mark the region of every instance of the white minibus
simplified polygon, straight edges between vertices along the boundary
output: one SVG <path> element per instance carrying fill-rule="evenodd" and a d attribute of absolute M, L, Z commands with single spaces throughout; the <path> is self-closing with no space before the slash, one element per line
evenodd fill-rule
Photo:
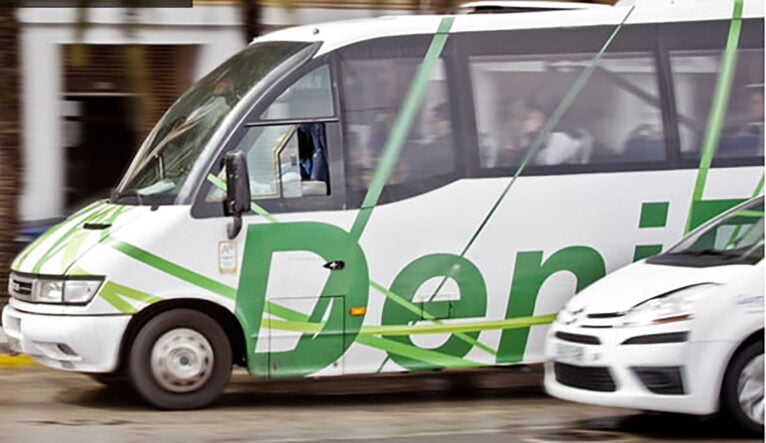
<path fill-rule="evenodd" d="M 523 13 L 385 17 L 291 28 L 262 36 L 198 82 L 169 109 L 148 136 L 110 199 L 86 207 L 40 237 L 14 260 L 2 326 L 17 348 L 46 366 L 89 374 L 107 384 L 126 379 L 151 405 L 169 409 L 204 407 L 219 396 L 235 364 L 260 377 L 302 377 L 542 363 L 545 331 L 571 295 L 613 270 L 661 251 L 691 228 L 758 192 L 763 179 L 763 3 L 759 1 L 651 1 L 609 7 Z"/>

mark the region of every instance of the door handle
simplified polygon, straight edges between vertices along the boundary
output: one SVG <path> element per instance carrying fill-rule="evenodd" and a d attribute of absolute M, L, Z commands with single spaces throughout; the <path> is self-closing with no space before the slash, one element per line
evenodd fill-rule
<path fill-rule="evenodd" d="M 345 265 L 344 261 L 340 260 L 333 260 L 335 261 L 331 261 L 324 264 L 323 267 L 332 271 L 338 270 L 342 270 L 345 266 Z"/>

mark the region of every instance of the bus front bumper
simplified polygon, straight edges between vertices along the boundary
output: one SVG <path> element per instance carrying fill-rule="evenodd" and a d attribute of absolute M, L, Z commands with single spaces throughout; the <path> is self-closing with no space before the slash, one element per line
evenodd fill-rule
<path fill-rule="evenodd" d="M 23 312 L 7 305 L 2 312 L 2 326 L 10 342 L 11 349 L 29 356 L 42 365 L 58 369 L 79 372 L 105 373 L 117 370 L 119 351 L 122 337 L 131 318 L 131 315 L 104 315 L 100 316 L 72 315 L 46 315 Z"/>

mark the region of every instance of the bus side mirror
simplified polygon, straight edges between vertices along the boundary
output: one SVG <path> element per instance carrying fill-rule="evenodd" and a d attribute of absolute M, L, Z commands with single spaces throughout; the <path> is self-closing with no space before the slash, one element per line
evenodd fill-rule
<path fill-rule="evenodd" d="M 227 191 L 227 198 L 225 204 L 225 213 L 234 217 L 233 221 L 227 227 L 228 238 L 233 239 L 237 236 L 242 227 L 241 214 L 246 212 L 250 209 L 251 197 L 249 177 L 245 154 L 240 150 L 228 152 L 225 157 Z"/>

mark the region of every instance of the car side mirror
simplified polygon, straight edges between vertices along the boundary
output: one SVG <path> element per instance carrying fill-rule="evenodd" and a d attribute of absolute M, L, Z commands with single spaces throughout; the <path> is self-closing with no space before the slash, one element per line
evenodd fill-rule
<path fill-rule="evenodd" d="M 250 210 L 251 198 L 250 185 L 246 159 L 245 154 L 241 151 L 236 150 L 227 153 L 225 157 L 226 178 L 227 188 L 227 198 L 225 204 L 225 214 L 234 217 L 233 221 L 227 226 L 228 239 L 234 239 L 240 231 L 242 226 L 241 215 Z"/>

